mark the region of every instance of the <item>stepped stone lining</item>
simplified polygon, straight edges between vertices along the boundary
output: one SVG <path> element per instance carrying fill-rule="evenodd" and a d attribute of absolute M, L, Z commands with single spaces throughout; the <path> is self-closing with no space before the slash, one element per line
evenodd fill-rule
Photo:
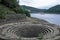
<path fill-rule="evenodd" d="M 14 38 L 27 37 L 25 38 L 30 37 L 38 37 L 41 32 L 43 35 L 44 35 L 48 33 L 49 33 L 53 32 L 52 28 L 49 28 L 49 27 L 38 24 L 32 24 L 24 23 L 23 25 L 20 23 L 11 23 L 13 24 L 8 24 L 1 26 L 1 30 L 0 34 L 3 34 L 1 35 L 0 36 L 2 36 L 8 38 Z M 6 36 L 3 36 L 4 35 Z"/>

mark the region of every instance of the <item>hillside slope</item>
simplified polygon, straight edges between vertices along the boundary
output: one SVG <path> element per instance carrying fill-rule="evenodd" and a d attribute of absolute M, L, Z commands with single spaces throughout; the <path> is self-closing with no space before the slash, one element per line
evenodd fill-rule
<path fill-rule="evenodd" d="M 23 5 L 21 6 L 25 9 L 27 9 L 31 11 L 31 13 L 35 13 L 44 12 L 47 10 L 45 9 L 40 9 L 28 6 Z"/>
<path fill-rule="evenodd" d="M 47 10 L 47 12 L 56 13 L 60 13 L 60 5 L 55 5 L 57 6 L 51 7 L 51 8 Z"/>

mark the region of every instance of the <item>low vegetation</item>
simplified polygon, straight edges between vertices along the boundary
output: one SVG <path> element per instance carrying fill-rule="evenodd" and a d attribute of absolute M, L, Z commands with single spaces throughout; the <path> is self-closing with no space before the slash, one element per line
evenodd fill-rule
<path fill-rule="evenodd" d="M 41 40 L 43 39 L 43 33 L 41 33 L 38 35 L 38 39 Z"/>

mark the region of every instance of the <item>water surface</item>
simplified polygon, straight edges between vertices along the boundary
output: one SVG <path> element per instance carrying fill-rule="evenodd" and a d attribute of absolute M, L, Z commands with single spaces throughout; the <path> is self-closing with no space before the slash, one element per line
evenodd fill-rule
<path fill-rule="evenodd" d="M 40 18 L 38 19 L 43 19 L 53 24 L 55 24 L 60 25 L 60 14 L 46 14 L 34 13 L 36 14 L 32 13 L 31 16 L 31 17 Z"/>

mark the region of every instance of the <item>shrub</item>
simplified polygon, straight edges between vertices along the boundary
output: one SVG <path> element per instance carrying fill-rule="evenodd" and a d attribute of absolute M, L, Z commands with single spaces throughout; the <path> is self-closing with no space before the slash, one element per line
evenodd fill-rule
<path fill-rule="evenodd" d="M 30 17 L 30 13 L 29 15 L 30 11 L 29 10 L 25 10 L 25 12 L 26 16 Z"/>
<path fill-rule="evenodd" d="M 0 19 L 5 19 L 7 17 L 2 13 L 0 13 Z"/>
<path fill-rule="evenodd" d="M 30 11 L 31 10 L 27 10 L 20 6 L 16 6 L 18 7 L 14 8 L 14 11 L 18 14 L 26 14 L 26 16 L 30 17 L 30 13 L 29 15 Z"/>
<path fill-rule="evenodd" d="M 1 4 L 0 9 L 0 19 L 5 19 L 6 15 L 5 17 L 6 11 L 5 9 Z"/>
<path fill-rule="evenodd" d="M 43 33 L 39 33 L 39 37 L 38 35 L 39 38 L 37 39 L 42 40 L 43 38 Z"/>
<path fill-rule="evenodd" d="M 21 14 L 22 13 L 23 15 L 24 11 L 23 7 L 19 6 L 18 6 L 14 9 L 16 13 L 20 13 Z"/>
<path fill-rule="evenodd" d="M 13 8 L 17 6 L 18 4 L 17 0 L 1 0 L 1 3 L 5 5 L 6 6 Z"/>

